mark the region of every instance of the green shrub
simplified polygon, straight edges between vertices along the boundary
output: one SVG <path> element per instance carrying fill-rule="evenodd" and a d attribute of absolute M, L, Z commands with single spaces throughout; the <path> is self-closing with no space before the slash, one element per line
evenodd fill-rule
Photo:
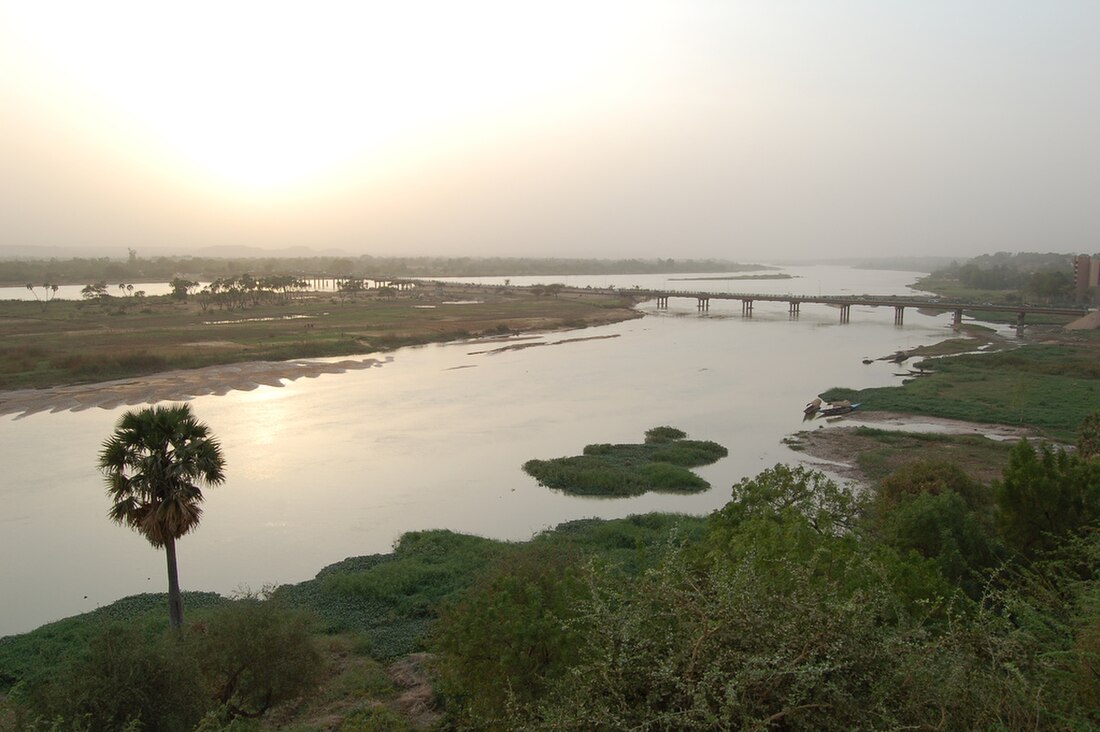
<path fill-rule="evenodd" d="M 690 492 L 706 490 L 710 485 L 707 481 L 679 466 L 661 462 L 655 462 L 640 466 L 640 473 L 650 490 L 661 492 Z"/>
<path fill-rule="evenodd" d="M 981 513 L 988 512 L 992 504 L 992 495 L 988 488 L 971 478 L 957 465 L 944 461 L 914 461 L 899 468 L 882 480 L 878 488 L 880 510 L 887 511 L 905 499 L 923 494 L 937 495 L 949 491 L 953 492 L 962 497 L 970 509 Z"/>
<path fill-rule="evenodd" d="M 89 731 L 122 729 L 129 724 L 139 724 L 142 730 L 173 732 L 190 730 L 203 716 L 207 704 L 199 668 L 188 645 L 177 638 L 161 634 L 150 635 L 130 624 L 108 623 L 101 627 L 84 652 L 74 655 L 56 671 L 25 677 L 12 694 L 21 714 L 29 718 L 82 720 Z"/>
<path fill-rule="evenodd" d="M 529 702 L 537 698 L 553 680 L 561 676 L 579 654 L 584 640 L 583 628 L 572 622 L 585 591 L 578 553 L 546 544 L 530 544 L 496 562 L 478 582 L 442 611 L 434 641 L 443 693 L 450 699 L 450 708 L 463 725 L 473 728 L 496 728 L 508 704 L 517 700 Z"/>
<path fill-rule="evenodd" d="M 314 645 L 311 633 L 312 618 L 303 611 L 285 609 L 277 601 L 246 598 L 206 612 L 190 629 L 197 659 L 209 690 L 218 704 L 226 709 L 230 717 L 260 717 L 275 705 L 303 694 L 314 686 L 322 667 L 321 657 Z"/>
<path fill-rule="evenodd" d="M 995 482 L 993 487 L 996 498 L 997 525 L 1003 539 L 1009 547 L 1029 556 L 1055 548 L 1069 535 L 1095 527 L 1100 520 L 1100 462 L 1086 459 L 1045 443 L 1036 447 L 1021 439 L 1010 453 L 1009 463 L 1004 470 L 1002 480 Z"/>
<path fill-rule="evenodd" d="M 344 718 L 339 728 L 339 732 L 405 732 L 410 729 L 409 723 L 402 717 L 384 705 L 377 704 L 365 709 L 356 711 Z"/>
<path fill-rule="evenodd" d="M 193 621 L 182 634 L 131 622 L 111 621 L 100 624 L 85 647 L 75 647 L 69 655 L 24 675 L 10 696 L 22 720 L 77 720 L 91 732 L 121 729 L 132 723 L 149 732 L 192 730 L 200 721 L 209 729 L 241 729 L 228 724 L 240 717 L 259 717 L 271 707 L 310 689 L 321 668 L 320 656 L 313 647 L 309 621 L 301 612 L 287 611 L 275 603 L 246 599 L 193 613 Z"/>
<path fill-rule="evenodd" d="M 711 464 L 719 459 L 728 455 L 728 450 L 724 447 L 711 441 L 683 441 L 673 443 L 650 454 L 650 460 L 657 462 L 662 462 L 684 467 L 693 467 Z"/>
<path fill-rule="evenodd" d="M 662 443 L 685 438 L 688 435 L 680 429 L 668 426 L 659 426 L 646 431 L 645 438 L 645 443 Z"/>

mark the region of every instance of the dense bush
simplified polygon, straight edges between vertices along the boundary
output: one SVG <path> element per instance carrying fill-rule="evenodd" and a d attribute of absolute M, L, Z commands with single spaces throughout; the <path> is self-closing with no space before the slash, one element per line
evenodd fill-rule
<path fill-rule="evenodd" d="M 1100 723 L 1100 628 L 1100 525 L 1086 512 L 1054 533 L 1039 533 L 1049 544 L 1030 548 L 1030 563 L 1006 562 L 995 526 L 1023 506 L 1011 493 L 1045 495 L 1053 507 L 1090 505 L 1063 500 L 1067 490 L 1080 498 L 1094 485 L 1048 448 L 1020 448 L 996 494 L 950 468 L 934 464 L 910 466 L 889 477 L 880 496 L 861 496 L 808 469 L 778 466 L 735 485 L 731 502 L 708 518 L 702 533 L 691 531 L 663 544 L 632 570 L 583 559 L 563 564 L 558 554 L 500 567 L 451 606 L 440 622 L 437 649 L 458 728 L 550 730 L 689 729 L 1090 729 Z M 1069 487 L 1053 493 L 1042 486 L 1069 477 Z"/>
<path fill-rule="evenodd" d="M 283 609 L 276 601 L 246 598 L 208 612 L 201 621 L 192 626 L 190 639 L 209 692 L 231 718 L 240 717 L 251 718 L 260 717 L 273 706 L 308 691 L 314 685 L 321 667 L 321 659 L 312 641 L 311 632 L 312 618 L 303 611 Z"/>
<path fill-rule="evenodd" d="M 246 599 L 194 613 L 195 619 L 183 632 L 152 631 L 135 623 L 109 622 L 102 625 L 86 647 L 52 667 L 24 677 L 11 693 L 20 724 L 33 730 L 62 719 L 65 727 L 89 732 L 118 730 L 130 725 L 147 732 L 192 730 L 205 716 L 207 727 L 215 716 L 228 724 L 234 719 L 261 717 L 271 707 L 310 690 L 321 667 L 320 656 L 314 648 L 308 618 L 299 612 L 286 610 L 271 602 Z"/>
<path fill-rule="evenodd" d="M 991 507 L 992 497 L 987 487 L 972 479 L 957 465 L 944 461 L 914 461 L 899 468 L 880 482 L 878 487 L 879 509 L 886 512 L 908 498 L 924 494 L 938 495 L 950 491 L 960 496 L 972 511 L 987 512 Z"/>
<path fill-rule="evenodd" d="M 444 609 L 435 642 L 441 657 L 438 665 L 443 692 L 451 698 L 451 709 L 460 725 L 475 728 L 500 728 L 507 706 L 531 704 L 576 661 L 587 638 L 584 627 L 574 622 L 587 586 L 582 580 L 583 570 L 577 553 L 543 543 L 530 545 L 503 558 L 456 603 Z"/>
<path fill-rule="evenodd" d="M 645 437 L 645 443 L 661 443 L 686 438 L 687 434 L 680 429 L 668 426 L 660 426 L 646 430 Z"/>
<path fill-rule="evenodd" d="M 130 723 L 150 732 L 188 731 L 201 719 L 211 701 L 204 696 L 203 681 L 191 647 L 179 638 L 161 633 L 150 635 L 136 626 L 120 623 L 109 623 L 102 626 L 85 651 L 76 655 L 51 672 L 25 678 L 11 693 L 20 715 L 28 725 L 33 720 L 65 720 L 67 724 L 90 732 L 120 730 Z"/>
<path fill-rule="evenodd" d="M 1036 447 L 1022 439 L 1012 451 L 1002 479 L 993 485 L 996 497 L 998 529 L 1010 548 L 1029 556 L 1055 548 L 1069 535 L 1100 522 L 1100 464 L 1046 443 Z"/>

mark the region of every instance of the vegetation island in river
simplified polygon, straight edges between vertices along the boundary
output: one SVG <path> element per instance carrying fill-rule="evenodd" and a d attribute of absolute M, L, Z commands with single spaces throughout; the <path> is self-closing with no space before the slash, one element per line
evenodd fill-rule
<path fill-rule="evenodd" d="M 662 426 L 647 430 L 643 444 L 591 444 L 584 447 L 583 455 L 545 460 L 528 460 L 522 468 L 542 485 L 576 495 L 631 496 L 649 492 L 686 493 L 703 491 L 711 487 L 708 482 L 691 472 L 688 468 L 711 464 L 729 453 L 726 448 L 711 441 L 686 440 L 686 433 L 674 427 Z"/>

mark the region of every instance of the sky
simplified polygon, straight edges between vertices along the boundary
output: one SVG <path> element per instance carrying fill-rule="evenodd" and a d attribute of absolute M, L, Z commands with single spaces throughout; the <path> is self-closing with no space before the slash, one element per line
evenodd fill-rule
<path fill-rule="evenodd" d="M 78 250 L 102 256 L 208 253 L 211 246 L 300 247 L 384 256 L 718 257 L 742 262 L 812 257 L 969 256 L 998 251 L 1100 252 L 1100 3 L 1095 0 L 628 0 L 491 0 L 370 2 L 0 0 L 0 251 L 31 247 Z"/>

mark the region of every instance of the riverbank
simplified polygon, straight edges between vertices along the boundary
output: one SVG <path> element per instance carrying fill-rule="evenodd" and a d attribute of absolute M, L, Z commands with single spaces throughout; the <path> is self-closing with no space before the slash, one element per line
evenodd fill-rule
<path fill-rule="evenodd" d="M 870 486 L 906 463 L 917 461 L 949 461 L 958 465 L 971 477 L 984 483 L 1000 477 L 1010 449 L 1019 438 L 1037 438 L 1036 431 L 1026 427 L 968 422 L 941 418 L 873 411 L 860 413 L 857 419 L 848 420 L 841 426 L 797 432 L 784 440 L 788 447 L 804 456 L 804 462 L 811 467 L 824 470 L 843 479 L 865 487 Z"/>
<path fill-rule="evenodd" d="M 806 457 L 806 463 L 861 485 L 870 486 L 906 463 L 925 460 L 954 462 L 973 478 L 986 483 L 1000 477 L 1010 448 L 1019 438 L 1075 443 L 1078 424 L 1100 404 L 1100 338 L 1096 334 L 1040 325 L 1027 330 L 1019 340 L 1006 340 L 983 328 L 972 329 L 966 338 L 955 338 L 900 354 L 912 377 L 899 386 L 854 390 L 836 386 L 822 394 L 828 400 L 848 399 L 862 404 L 859 412 L 835 423 L 797 432 L 783 442 Z"/>
<path fill-rule="evenodd" d="M 119 404 L 140 397 L 133 390 L 161 387 L 141 384 L 131 389 L 118 382 L 161 373 L 167 394 L 183 393 L 208 381 L 214 386 L 196 393 L 217 393 L 220 388 L 249 388 L 272 379 L 318 375 L 334 366 L 301 363 L 305 359 L 357 356 L 340 369 L 363 368 L 361 357 L 410 345 L 588 327 L 641 317 L 634 309 L 637 299 L 628 293 L 591 292 L 556 295 L 534 288 L 498 288 L 448 284 L 380 294 L 370 291 L 341 296 L 316 293 L 301 297 L 260 300 L 242 309 L 220 310 L 194 296 L 183 302 L 167 296 L 151 298 L 118 297 L 88 302 L 56 301 L 43 305 L 34 302 L 0 301 L 0 403 L 23 402 L 30 397 L 13 391 L 100 384 L 106 390 L 123 389 Z M 88 402 L 86 390 L 46 397 L 45 408 L 78 408 Z M 225 367 L 184 378 L 182 372 L 210 367 Z"/>
<path fill-rule="evenodd" d="M 14 414 L 19 418 L 42 412 L 81 411 L 92 408 L 112 409 L 124 405 L 133 406 L 164 401 L 185 401 L 198 396 L 227 394 L 232 391 L 250 391 L 262 386 L 280 387 L 299 379 L 381 367 L 393 360 L 391 356 L 377 354 L 339 360 L 327 359 L 271 361 L 254 361 L 161 372 L 145 376 L 88 384 L 14 390 L 0 392 L 0 416 Z M 582 337 L 559 339 L 535 335 L 471 339 L 464 342 L 477 349 L 473 354 L 490 354 L 504 351 L 577 342 L 591 339 Z"/>

